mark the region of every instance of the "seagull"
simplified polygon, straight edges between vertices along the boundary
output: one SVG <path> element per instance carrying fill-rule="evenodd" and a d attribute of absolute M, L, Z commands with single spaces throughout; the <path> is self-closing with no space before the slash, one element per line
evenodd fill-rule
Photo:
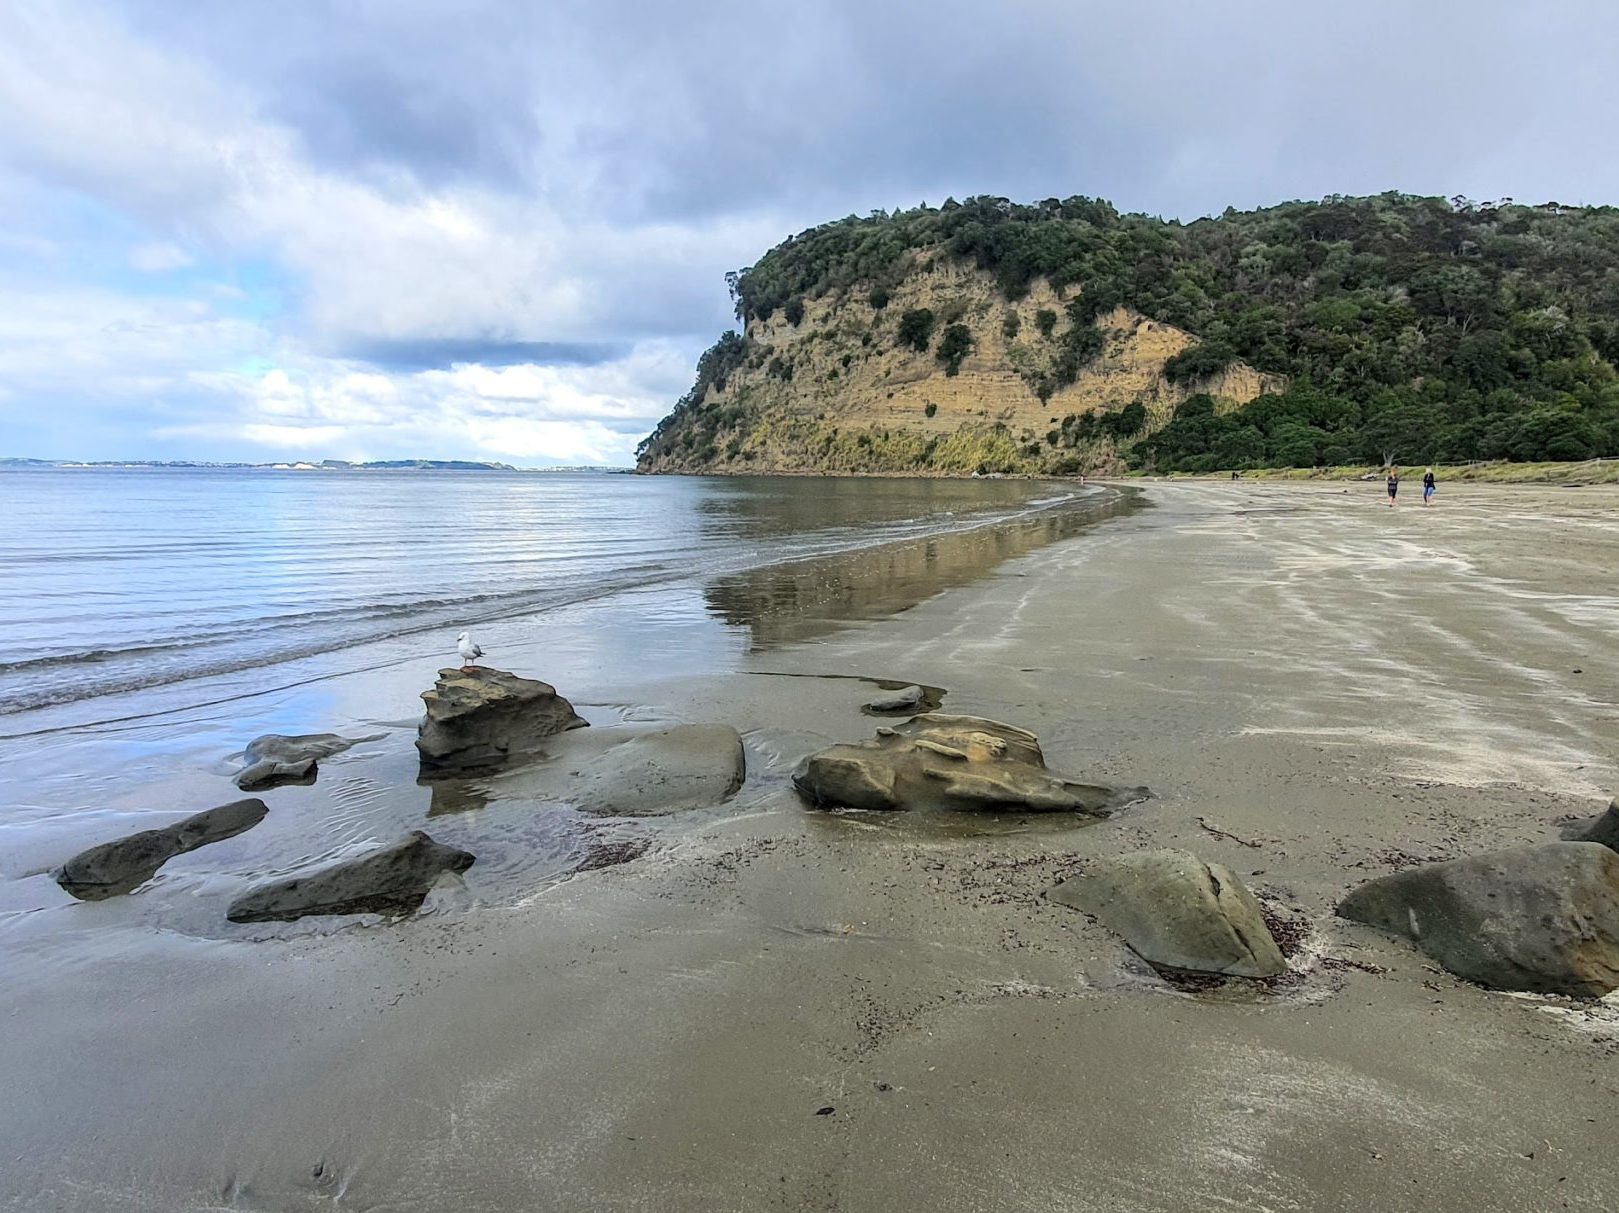
<path fill-rule="evenodd" d="M 483 649 L 471 639 L 469 633 L 462 631 L 457 638 L 457 647 L 459 654 L 463 659 L 462 670 L 471 670 L 475 661 L 483 655 Z"/>

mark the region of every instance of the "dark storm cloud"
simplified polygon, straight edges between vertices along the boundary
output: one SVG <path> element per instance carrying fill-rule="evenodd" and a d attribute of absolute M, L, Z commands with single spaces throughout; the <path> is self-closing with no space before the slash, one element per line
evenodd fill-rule
<path fill-rule="evenodd" d="M 686 219 L 764 210 L 796 223 L 981 191 L 1026 198 L 1081 192 L 1111 196 L 1121 207 L 1188 216 L 1290 197 L 1390 188 L 1593 199 L 1617 180 L 1587 154 L 1595 112 L 1619 100 L 1608 66 L 1619 10 L 1600 3 L 1356 4 L 1075 3 L 1070 0 L 941 0 L 932 4 L 599 2 L 343 5 L 324 3 L 199 6 L 169 2 L 134 6 L 131 18 L 252 80 L 267 115 L 294 127 L 317 161 L 361 171 L 386 167 L 428 183 L 453 179 L 558 198 L 606 217 Z"/>

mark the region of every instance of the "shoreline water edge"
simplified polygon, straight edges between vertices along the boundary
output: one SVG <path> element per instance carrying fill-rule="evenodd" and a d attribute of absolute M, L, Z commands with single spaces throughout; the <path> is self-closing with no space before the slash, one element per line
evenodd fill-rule
<path fill-rule="evenodd" d="M 0 716 L 1 1077 L 0 1207 L 19 1210 L 999 1209 L 1146 1210 L 1334 1208 L 1605 1209 L 1619 1075 L 1619 1006 L 1612 1000 L 1486 990 L 1402 939 L 1334 913 L 1347 894 L 1396 873 L 1556 839 L 1569 821 L 1599 813 L 1619 783 L 1619 543 L 1615 490 L 1454 486 L 1437 509 L 1386 509 L 1378 485 L 1174 482 L 1100 488 L 1075 501 L 1023 489 L 981 517 L 934 501 L 928 526 L 871 545 L 856 516 L 806 522 L 793 498 L 688 502 L 693 526 L 721 518 L 726 558 L 682 576 L 647 575 L 531 614 L 500 598 L 478 633 L 491 665 L 549 685 L 568 710 L 523 761 L 445 774 L 416 752 L 423 690 L 453 691 L 458 660 L 412 632 L 330 642 L 322 651 Z M 1277 951 L 1245 947 L 1234 978 L 1153 966 L 1106 906 L 1048 897 L 1163 849 L 1190 852 L 1262 914 Z M 892 786 L 981 788 L 1011 747 L 1035 803 L 1075 803 L 1087 811 L 816 808 L 810 755 L 913 751 L 909 704 L 944 719 Z M 285 916 L 287 886 L 320 869 L 363 863 L 412 830 L 432 837 L 389 856 L 428 875 L 378 912 Z M 134 886 L 78 900 L 56 878 L 74 853 L 144 828 L 167 854 Z M 315 766 L 238 789 L 245 743 L 264 733 L 316 744 Z M 614 788 L 632 753 L 641 784 Z M 225 818 L 193 818 L 247 795 Z"/>

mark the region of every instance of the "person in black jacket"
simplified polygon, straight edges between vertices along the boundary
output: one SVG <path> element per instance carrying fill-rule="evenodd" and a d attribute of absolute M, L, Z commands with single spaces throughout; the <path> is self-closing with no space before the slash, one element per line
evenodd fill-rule
<path fill-rule="evenodd" d="M 1423 480 L 1423 501 L 1425 506 L 1429 505 L 1436 490 L 1436 480 L 1432 467 L 1426 470 Z"/>
<path fill-rule="evenodd" d="M 1394 507 L 1399 486 L 1399 477 L 1397 469 L 1390 468 L 1387 478 L 1387 491 L 1390 508 Z"/>

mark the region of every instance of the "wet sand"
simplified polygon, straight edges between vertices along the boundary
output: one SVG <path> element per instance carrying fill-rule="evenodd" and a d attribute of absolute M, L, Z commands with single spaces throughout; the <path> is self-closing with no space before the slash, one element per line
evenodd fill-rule
<path fill-rule="evenodd" d="M 1619 1101 L 1619 1007 L 1493 994 L 1451 979 L 1403 944 L 1330 917 L 1343 891 L 1398 864 L 1553 838 L 1559 819 L 1598 811 L 1619 782 L 1619 538 L 1612 490 L 1447 488 L 1440 508 L 1382 507 L 1379 486 L 1175 483 L 1147 487 L 1149 506 L 888 617 L 791 628 L 783 648 L 594 664 L 578 630 L 550 627 L 510 662 L 576 696 L 592 719 L 731 721 L 748 739 L 749 785 L 726 809 L 659 825 L 643 858 L 547 884 L 523 856 L 547 845 L 557 810 L 503 800 L 498 780 L 426 823 L 436 838 L 490 854 L 496 876 L 434 893 L 423 917 L 337 929 L 219 930 L 214 913 L 255 832 L 174 860 L 175 873 L 131 897 L 66 907 L 43 898 L 44 834 L 6 860 L 0 1001 L 0 1206 L 22 1210 L 822 1210 L 1609 1209 Z M 1052 767 L 1086 778 L 1150 786 L 1158 797 L 1102 824 L 812 813 L 793 798 L 786 777 L 799 756 L 828 739 L 859 740 L 877 723 L 858 712 L 872 677 L 947 688 L 946 710 L 1002 718 L 1038 732 Z M 1091 855 L 1181 845 L 1224 863 L 1310 926 L 1292 976 L 1275 986 L 1171 987 L 1080 914 L 1040 901 L 1040 891 Z M 408 669 L 332 681 L 319 728 L 383 721 L 397 732 L 330 762 L 316 788 L 272 792 L 270 805 L 341 805 L 340 789 L 410 784 Z M 144 757 L 140 793 L 212 794 Z M 116 740 L 61 742 L 42 763 L 107 762 Z M 238 721 L 190 718 L 216 744 Z M 431 791 L 411 788 L 418 825 Z"/>

